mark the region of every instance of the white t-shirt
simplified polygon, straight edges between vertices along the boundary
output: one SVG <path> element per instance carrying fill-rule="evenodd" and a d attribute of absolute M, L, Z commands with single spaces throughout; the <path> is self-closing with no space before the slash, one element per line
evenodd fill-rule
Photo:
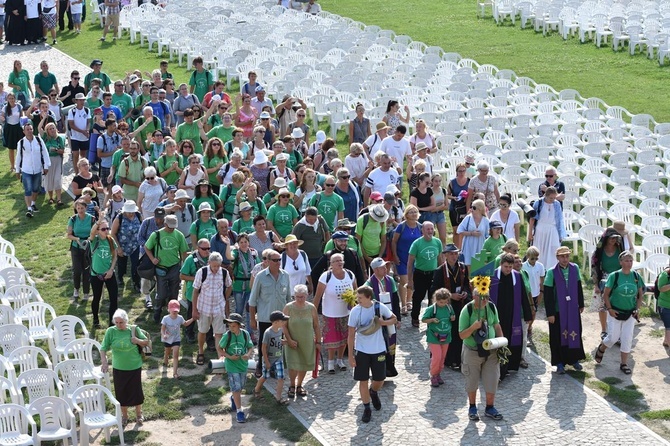
<path fill-rule="evenodd" d="M 497 221 L 501 223 L 503 227 L 503 233 L 508 240 L 516 238 L 514 228 L 515 224 L 520 223 L 519 215 L 514 211 L 510 211 L 509 216 L 507 222 L 503 222 L 500 215 L 500 211 L 496 210 L 490 217 L 490 221 Z"/>
<path fill-rule="evenodd" d="M 421 138 L 416 134 L 412 135 L 410 138 L 410 143 L 413 143 L 416 147 L 416 144 L 420 142 L 424 142 L 426 145 L 429 151 L 433 149 L 435 146 L 434 142 L 436 142 L 434 138 L 430 133 L 426 132 L 426 134 L 425 138 Z"/>
<path fill-rule="evenodd" d="M 404 171 L 404 161 L 406 156 L 411 156 L 412 152 L 408 139 L 403 138 L 398 141 L 396 141 L 393 137 L 389 136 L 383 140 L 380 149 L 383 152 L 394 158 L 398 164 L 400 168 Z"/>
<path fill-rule="evenodd" d="M 537 297 L 540 292 L 540 278 L 546 275 L 546 271 L 544 265 L 538 261 L 536 261 L 535 265 L 531 266 L 528 261 L 527 261 L 522 264 L 522 269 L 528 273 L 532 297 Z"/>
<path fill-rule="evenodd" d="M 73 121 L 75 126 L 80 129 L 88 129 L 91 116 L 90 111 L 85 106 L 81 110 L 76 107 L 71 109 L 68 113 L 68 120 Z M 89 141 L 89 138 L 83 134 L 71 129 L 71 139 L 78 141 Z"/>
<path fill-rule="evenodd" d="M 347 307 L 347 303 L 341 298 L 341 294 L 348 289 L 353 289 L 354 278 L 353 273 L 345 271 L 344 278 L 341 280 L 331 273 L 330 282 L 326 281 L 329 271 L 324 272 L 319 278 L 319 282 L 326 285 L 322 300 L 322 309 L 323 315 L 332 318 L 345 317 L 349 315 L 349 311 Z"/>
<path fill-rule="evenodd" d="M 55 15 L 57 10 L 56 9 L 56 0 L 42 0 L 42 11 L 44 14 L 49 15 Z M 49 12 L 45 13 L 44 10 L 50 8 L 51 8 Z"/>
<path fill-rule="evenodd" d="M 345 158 L 344 163 L 345 166 L 349 171 L 352 178 L 362 178 L 368 164 L 368 160 L 365 156 L 361 155 L 354 157 L 348 154 Z"/>
<path fill-rule="evenodd" d="M 311 273 L 311 265 L 303 260 L 307 258 L 306 253 L 303 258 L 304 251 L 299 250 L 297 259 L 294 261 L 288 254 L 284 255 L 282 253 L 282 268 L 288 273 L 290 281 L 290 289 L 292 295 L 296 285 L 305 284 L 307 283 L 307 278 Z"/>
<path fill-rule="evenodd" d="M 358 332 L 358 329 L 368 326 L 372 321 L 375 315 L 374 303 L 369 308 L 365 308 L 357 304 L 351 311 L 348 322 L 348 327 L 353 327 L 357 329 L 355 336 L 355 343 L 354 347 L 356 351 L 363 353 L 372 354 L 382 353 L 386 351 L 386 347 L 382 332 L 383 328 L 381 328 L 371 335 L 364 335 Z M 379 304 L 380 316 L 383 318 L 389 318 L 394 314 L 383 304 Z"/>
<path fill-rule="evenodd" d="M 157 207 L 164 192 L 161 181 L 157 181 L 152 185 L 146 180 L 141 183 L 138 191 L 144 194 L 141 206 L 142 217 L 145 219 L 153 216 L 156 208 Z"/>
<path fill-rule="evenodd" d="M 366 182 L 366 186 L 371 189 L 372 192 L 376 191 L 384 195 L 389 185 L 396 185 L 399 177 L 398 172 L 394 168 L 390 168 L 387 172 L 383 172 L 380 168 L 375 168 L 368 176 Z"/>
<path fill-rule="evenodd" d="M 26 7 L 26 17 L 29 19 L 38 18 L 39 16 L 38 10 L 39 0 L 24 0 L 24 3 Z"/>
<path fill-rule="evenodd" d="M 380 150 L 381 144 L 383 139 L 376 133 L 372 133 L 364 142 L 364 146 L 368 147 L 368 154 L 373 155 Z"/>
<path fill-rule="evenodd" d="M 82 14 L 83 10 L 83 1 L 80 1 L 76 3 L 72 2 L 70 4 L 71 13 L 74 14 Z"/>

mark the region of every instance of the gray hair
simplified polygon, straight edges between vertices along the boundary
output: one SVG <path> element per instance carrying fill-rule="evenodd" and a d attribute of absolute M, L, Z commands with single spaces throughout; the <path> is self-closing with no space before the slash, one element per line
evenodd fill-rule
<path fill-rule="evenodd" d="M 308 295 L 308 287 L 305 285 L 303 284 L 299 284 L 294 287 L 294 295 Z"/>
<path fill-rule="evenodd" d="M 490 170 L 490 166 L 488 162 L 484 160 L 482 160 L 477 163 L 477 170 Z"/>
<path fill-rule="evenodd" d="M 157 175 L 157 171 L 156 170 L 153 166 L 149 166 L 144 169 L 144 177 L 153 176 L 155 177 Z"/>
<path fill-rule="evenodd" d="M 146 106 L 142 109 L 143 115 L 147 110 L 151 112 L 152 116 L 153 114 L 153 108 L 150 106 Z"/>
<path fill-rule="evenodd" d="M 238 149 L 234 149 L 230 157 L 231 159 L 236 158 L 243 159 L 243 152 Z"/>
<path fill-rule="evenodd" d="M 263 256 L 267 258 L 268 259 L 273 255 L 279 255 L 281 254 L 277 251 L 273 249 L 270 249 L 263 251 Z"/>
<path fill-rule="evenodd" d="M 118 318 L 124 320 L 127 324 L 129 320 L 128 315 L 126 311 L 122 309 L 117 309 L 114 313 L 112 317 L 112 321 L 113 321 Z"/>
<path fill-rule="evenodd" d="M 332 263 L 334 259 L 338 258 L 344 261 L 344 255 L 340 253 L 334 253 L 336 254 L 332 254 L 330 258 L 330 263 Z"/>
<path fill-rule="evenodd" d="M 221 264 L 223 260 L 223 258 L 221 254 L 217 252 L 211 252 L 209 256 L 209 263 L 216 263 Z"/>

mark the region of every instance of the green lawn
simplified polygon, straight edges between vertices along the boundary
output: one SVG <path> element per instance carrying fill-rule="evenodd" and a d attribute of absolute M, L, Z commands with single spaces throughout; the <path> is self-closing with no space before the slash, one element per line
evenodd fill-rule
<path fill-rule="evenodd" d="M 481 19 L 476 18 L 477 5 L 473 0 L 437 2 L 429 0 L 417 0 L 409 2 L 390 2 L 382 0 L 322 0 L 322 5 L 325 10 L 360 21 L 368 25 L 375 25 L 406 35 L 430 45 L 438 45 L 448 52 L 458 52 L 462 57 L 475 59 L 479 64 L 492 64 L 501 69 L 512 69 L 520 76 L 532 77 L 537 83 L 549 84 L 557 90 L 569 88 L 577 89 L 585 97 L 600 97 L 610 105 L 621 105 L 633 113 L 651 113 L 659 122 L 670 121 L 670 102 L 664 100 L 670 68 L 663 67 L 641 55 L 630 57 L 626 50 L 615 54 L 608 46 L 597 49 L 593 43 L 580 44 L 577 37 L 565 41 L 556 33 L 544 37 L 528 26 L 522 31 L 519 25 L 497 26 L 488 13 L 487 18 Z"/>

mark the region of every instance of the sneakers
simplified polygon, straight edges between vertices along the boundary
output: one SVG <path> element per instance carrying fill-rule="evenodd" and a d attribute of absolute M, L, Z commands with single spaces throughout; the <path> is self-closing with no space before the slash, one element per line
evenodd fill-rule
<path fill-rule="evenodd" d="M 83 297 L 81 298 L 84 300 L 88 300 L 90 297 L 89 293 L 84 293 Z"/>
<path fill-rule="evenodd" d="M 52 42 L 52 45 L 56 45 L 57 44 L 57 40 L 55 38 Z"/>
<path fill-rule="evenodd" d="M 340 370 L 341 371 L 345 371 L 347 370 L 347 366 L 343 359 L 341 358 L 337 360 L 337 365 Z"/>
<path fill-rule="evenodd" d="M 145 308 L 151 310 L 149 309 L 153 309 L 153 305 L 151 299 L 149 295 L 146 295 L 145 298 Z"/>
<path fill-rule="evenodd" d="M 73 293 L 73 299 L 75 299 L 75 300 L 79 298 L 79 290 L 77 289 L 75 289 Z"/>
<path fill-rule="evenodd" d="M 576 362 L 572 365 L 575 370 L 579 371 L 583 370 L 583 366 L 578 362 Z"/>
<path fill-rule="evenodd" d="M 238 410 L 237 409 L 233 396 L 231 394 L 230 399 L 231 409 L 234 411 Z"/>
<path fill-rule="evenodd" d="M 495 420 L 502 420 L 503 418 L 502 414 L 499 413 L 495 408 L 496 407 L 490 407 L 485 410 L 485 416 L 491 418 Z"/>
<path fill-rule="evenodd" d="M 430 382 L 431 380 L 431 387 L 439 387 L 440 385 L 439 381 L 438 380 L 437 376 L 432 376 Z"/>
<path fill-rule="evenodd" d="M 557 366 L 557 373 L 560 375 L 564 375 L 565 373 L 565 369 L 563 364 L 561 363 L 560 362 Z"/>
<path fill-rule="evenodd" d="M 439 385 L 443 385 L 444 383 L 443 378 L 442 380 L 441 375 L 437 375 L 437 377 L 436 375 L 437 381 Z"/>
<path fill-rule="evenodd" d="M 381 410 L 382 405 L 377 391 L 370 389 L 370 395 L 372 404 L 376 411 L 377 410 Z"/>
<path fill-rule="evenodd" d="M 331 374 L 335 374 L 335 360 L 328 360 L 328 373 Z"/>
<path fill-rule="evenodd" d="M 103 42 L 107 39 L 105 37 L 102 37 L 98 40 Z"/>
<path fill-rule="evenodd" d="M 31 204 L 31 208 L 34 213 L 39 212 L 39 210 L 35 204 Z"/>
<path fill-rule="evenodd" d="M 33 217 L 33 213 L 32 209 L 28 209 L 25 215 L 27 216 L 25 217 L 31 218 Z"/>
<path fill-rule="evenodd" d="M 468 416 L 471 421 L 478 421 L 480 420 L 476 406 L 472 406 L 474 407 L 470 407 L 468 412 Z"/>
<path fill-rule="evenodd" d="M 365 407 L 364 410 L 361 420 L 363 423 L 367 423 L 370 422 L 371 418 L 371 410 L 369 407 Z"/>
<path fill-rule="evenodd" d="M 529 365 L 525 359 L 521 359 L 519 365 L 522 368 L 526 369 L 530 366 Z"/>
<path fill-rule="evenodd" d="M 242 412 L 237 412 L 236 419 L 237 422 L 240 423 L 244 423 L 246 422 L 246 418 L 244 413 Z"/>

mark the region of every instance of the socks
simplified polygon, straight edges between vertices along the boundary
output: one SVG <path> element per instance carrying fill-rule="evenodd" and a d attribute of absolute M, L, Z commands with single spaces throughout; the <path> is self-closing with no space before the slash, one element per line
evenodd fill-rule
<path fill-rule="evenodd" d="M 237 413 L 241 413 L 244 411 L 240 408 L 238 408 L 237 411 Z"/>
<path fill-rule="evenodd" d="M 476 408 L 476 404 L 470 404 L 469 407 L 472 408 Z"/>
<path fill-rule="evenodd" d="M 494 406 L 492 405 L 486 405 L 486 410 L 492 409 Z"/>
<path fill-rule="evenodd" d="M 365 403 L 363 404 L 365 409 L 370 409 L 370 403 Z"/>

